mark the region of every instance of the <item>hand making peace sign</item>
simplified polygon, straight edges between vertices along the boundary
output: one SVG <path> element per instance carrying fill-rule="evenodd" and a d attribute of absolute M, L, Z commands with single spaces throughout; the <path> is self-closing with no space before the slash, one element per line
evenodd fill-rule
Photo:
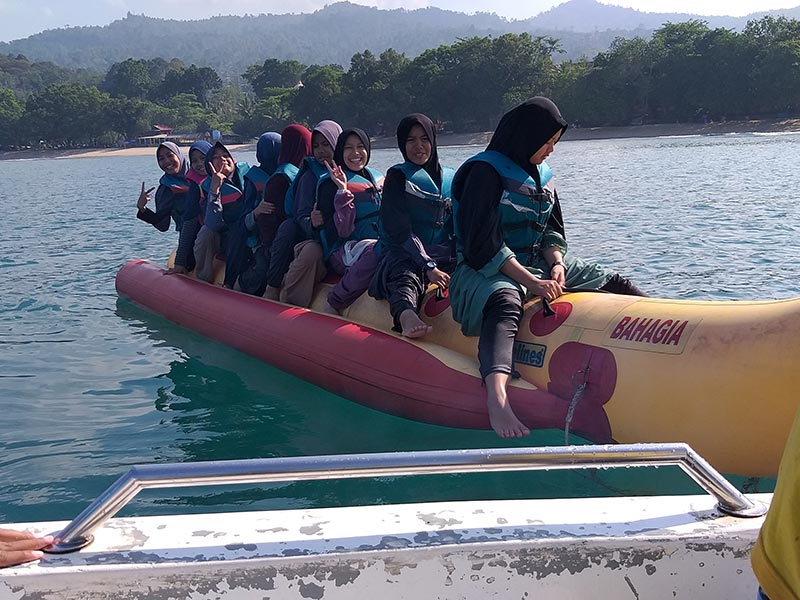
<path fill-rule="evenodd" d="M 211 176 L 212 178 L 210 186 L 210 192 L 218 196 L 221 186 L 227 178 L 227 174 L 226 172 L 225 165 L 219 170 L 216 169 L 213 162 L 209 162 L 209 168 L 212 174 Z"/>
<path fill-rule="evenodd" d="M 347 190 L 347 179 L 341 167 L 334 162 L 330 163 L 326 160 L 324 163 L 328 171 L 331 178 L 337 186 L 339 190 L 343 191 Z"/>
<path fill-rule="evenodd" d="M 145 191 L 145 183 L 143 180 L 140 195 L 137 201 L 137 207 L 139 211 L 143 211 L 148 203 L 152 198 L 151 193 L 155 188 L 154 186 Z"/>

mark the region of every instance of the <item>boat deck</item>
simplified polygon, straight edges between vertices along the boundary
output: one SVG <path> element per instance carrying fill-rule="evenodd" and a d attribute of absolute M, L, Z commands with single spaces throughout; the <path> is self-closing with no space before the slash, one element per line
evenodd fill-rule
<path fill-rule="evenodd" d="M 711 495 L 685 496 L 459 502 L 112 519 L 96 531 L 94 543 L 74 554 L 47 555 L 40 562 L 4 570 L 0 586 L 0 600 L 27 598 L 126 598 L 257 599 L 448 598 L 535 598 L 539 600 L 562 598 L 755 598 L 757 584 L 749 565 L 749 553 L 764 518 L 741 519 L 720 513 Z M 67 524 L 54 522 L 11 525 L 43 534 L 61 530 Z M 752 495 L 753 499 L 768 503 L 771 495 Z"/>

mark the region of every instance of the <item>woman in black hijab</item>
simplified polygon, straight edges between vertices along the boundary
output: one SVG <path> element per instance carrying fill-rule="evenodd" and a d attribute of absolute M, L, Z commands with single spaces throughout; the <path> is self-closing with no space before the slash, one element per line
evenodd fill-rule
<path fill-rule="evenodd" d="M 329 292 L 324 311 L 338 315 L 367 290 L 376 267 L 376 259 L 373 249 L 378 237 L 378 225 L 383 175 L 368 166 L 371 150 L 369 137 L 362 129 L 353 128 L 344 130 L 339 136 L 334 151 L 334 164 L 325 163 L 329 173 L 320 180 L 317 193 L 317 204 L 323 218 L 323 224 L 320 235 L 324 256 L 330 268 L 342 277 Z"/>
<path fill-rule="evenodd" d="M 627 280 L 607 269 L 571 256 L 567 258 L 567 245 L 560 208 L 550 169 L 544 161 L 567 129 L 567 124 L 554 103 L 547 98 L 535 97 L 516 107 L 503 116 L 486 150 L 468 160 L 459 170 L 453 182 L 459 262 L 452 278 L 450 296 L 454 318 L 459 322 L 465 335 L 480 335 L 478 356 L 481 375 L 486 385 L 489 416 L 492 427 L 502 438 L 521 437 L 529 433 L 529 429 L 517 419 L 507 401 L 506 386 L 513 371 L 512 351 L 525 297 L 537 295 L 551 301 L 561 295 L 566 287 L 576 290 L 603 290 L 615 293 L 645 295 Z"/>
<path fill-rule="evenodd" d="M 391 167 L 387 173 L 381 207 L 381 237 L 376 251 L 382 260 L 379 269 L 370 286 L 370 295 L 379 299 L 388 299 L 395 328 L 408 338 L 419 338 L 430 332 L 432 328 L 422 321 L 418 314 L 418 305 L 428 283 L 434 283 L 442 289 L 447 289 L 455 260 L 450 189 L 454 171 L 439 164 L 434 123 L 426 116 L 418 113 L 409 115 L 402 119 L 397 128 L 397 140 L 404 162 Z"/>

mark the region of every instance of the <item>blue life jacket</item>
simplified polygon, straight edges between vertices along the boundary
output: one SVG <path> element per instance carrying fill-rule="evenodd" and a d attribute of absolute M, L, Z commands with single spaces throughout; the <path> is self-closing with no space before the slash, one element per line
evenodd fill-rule
<path fill-rule="evenodd" d="M 381 197 L 381 184 L 384 178 L 378 171 L 365 167 L 370 179 L 343 167 L 347 180 L 347 189 L 354 195 L 355 217 L 354 230 L 348 238 L 329 239 L 326 229 L 320 230 L 320 237 L 325 259 L 334 251 L 350 240 L 377 239 Z M 327 173 L 318 180 L 317 189 L 318 194 L 321 184 L 331 176 Z"/>
<path fill-rule="evenodd" d="M 440 190 L 430 175 L 424 168 L 409 161 L 390 167 L 401 172 L 406 177 L 405 194 L 410 213 L 412 231 L 425 247 L 448 242 L 451 232 L 449 227 L 445 227 L 452 218 L 451 185 L 455 171 L 448 167 L 442 167 L 442 182 Z"/>
<path fill-rule="evenodd" d="M 226 179 L 221 185 L 219 193 L 222 206 L 222 218 L 225 224 L 229 224 L 234 222 L 241 218 L 245 209 L 244 202 L 244 178 L 250 170 L 248 163 L 238 162 L 234 174 L 238 173 L 238 179 L 235 186 Z M 209 197 L 212 177 L 208 176 L 200 185 L 201 191 L 201 206 L 205 207 Z M 203 215 L 204 209 L 201 209 L 201 216 Z M 212 224 L 205 223 L 210 226 Z"/>
<path fill-rule="evenodd" d="M 169 206 L 170 215 L 175 223 L 177 231 L 180 231 L 186 214 L 187 206 L 187 193 L 189 189 L 189 182 L 183 177 L 176 175 L 163 174 L 159 181 L 160 186 L 156 193 L 156 213 L 163 207 Z"/>
<path fill-rule="evenodd" d="M 538 165 L 541 186 L 537 186 L 535 180 L 523 169 L 504 154 L 494 151 L 484 151 L 468 159 L 464 164 L 475 162 L 484 162 L 490 165 L 500 176 L 504 190 L 499 205 L 500 224 L 505 244 L 515 254 L 518 261 L 524 265 L 532 265 L 538 253 L 541 240 L 554 205 L 553 193 L 544 187 L 552 177 L 552 172 L 546 162 Z"/>
<path fill-rule="evenodd" d="M 291 179 L 291 183 L 285 196 L 284 209 L 287 218 L 293 218 L 295 215 L 294 209 L 295 205 L 295 184 L 302 176 L 306 171 L 311 170 L 314 174 L 318 182 L 323 175 L 327 173 L 327 168 L 321 164 L 312 156 L 304 158 L 299 169 Z"/>

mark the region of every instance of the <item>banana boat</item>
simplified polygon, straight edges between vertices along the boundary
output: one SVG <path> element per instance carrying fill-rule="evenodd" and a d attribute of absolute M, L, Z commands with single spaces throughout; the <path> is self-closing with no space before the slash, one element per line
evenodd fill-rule
<path fill-rule="evenodd" d="M 538 299 L 527 304 L 514 349 L 515 368 L 519 376 L 509 386 L 509 398 L 516 415 L 531 429 L 563 429 L 595 443 L 686 442 L 723 472 L 754 477 L 774 477 L 793 418 L 800 402 L 800 299 L 755 302 L 670 300 L 586 292 L 565 294 L 545 310 Z M 421 303 L 421 317 L 435 329 L 421 340 L 410 340 L 393 332 L 387 304 L 362 295 L 341 317 L 321 313 L 330 285 L 320 284 L 310 311 L 236 292 L 180 275 L 167 275 L 165 270 L 147 261 L 135 260 L 122 267 L 115 280 L 119 295 L 180 325 L 235 348 L 343 397 L 397 416 L 445 426 L 480 429 L 489 429 L 485 398 L 477 368 L 477 338 L 464 337 L 451 315 L 448 299 L 430 290 Z"/>

